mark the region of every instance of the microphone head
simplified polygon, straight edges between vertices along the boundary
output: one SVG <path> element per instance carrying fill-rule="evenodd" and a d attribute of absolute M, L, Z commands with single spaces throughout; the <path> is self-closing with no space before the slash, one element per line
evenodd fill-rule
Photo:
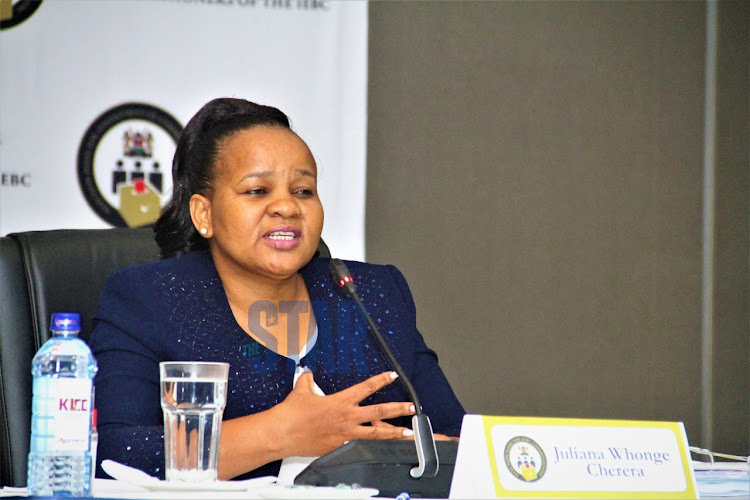
<path fill-rule="evenodd" d="M 329 266 L 332 275 L 335 281 L 342 287 L 346 289 L 350 288 L 354 289 L 354 282 L 350 272 L 345 264 L 339 259 L 331 259 Z"/>

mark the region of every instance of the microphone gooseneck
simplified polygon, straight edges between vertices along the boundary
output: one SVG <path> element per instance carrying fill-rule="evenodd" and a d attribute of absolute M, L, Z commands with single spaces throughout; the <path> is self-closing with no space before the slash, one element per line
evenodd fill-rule
<path fill-rule="evenodd" d="M 329 266 L 334 279 L 356 303 L 366 320 L 391 366 L 405 387 L 415 407 L 416 414 L 412 417 L 412 422 L 419 465 L 411 469 L 410 474 L 415 478 L 436 476 L 439 468 L 439 462 L 431 424 L 428 416 L 423 413 L 418 396 L 409 378 L 405 373 L 382 336 L 378 328 L 358 296 L 352 276 L 347 267 L 340 259 L 331 259 Z"/>

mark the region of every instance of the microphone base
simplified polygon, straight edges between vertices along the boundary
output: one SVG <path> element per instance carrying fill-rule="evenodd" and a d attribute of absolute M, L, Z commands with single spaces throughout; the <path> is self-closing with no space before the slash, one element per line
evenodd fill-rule
<path fill-rule="evenodd" d="M 394 440 L 354 440 L 313 461 L 294 480 L 295 485 L 336 486 L 342 483 L 350 485 L 355 483 L 362 487 L 375 488 L 379 490 L 378 496 L 396 498 L 401 492 L 408 492 L 411 497 L 448 498 L 454 469 L 458 443 L 454 441 L 437 441 L 436 445 L 439 459 L 439 467 L 437 475 L 433 477 L 412 478 L 410 474 L 411 469 L 419 465 L 414 441 Z"/>

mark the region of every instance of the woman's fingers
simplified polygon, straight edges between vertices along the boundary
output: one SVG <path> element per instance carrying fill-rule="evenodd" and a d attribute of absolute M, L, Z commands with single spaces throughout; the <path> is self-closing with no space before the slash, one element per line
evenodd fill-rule
<path fill-rule="evenodd" d="M 410 429 L 402 427 L 396 427 L 391 424 L 381 421 L 377 420 L 370 423 L 374 427 L 389 428 L 394 429 L 396 428 L 401 429 L 401 436 L 397 439 L 402 439 L 406 440 L 413 439 L 414 432 Z"/>
<path fill-rule="evenodd" d="M 393 382 L 399 376 L 394 372 L 384 372 L 348 388 L 337 393 L 338 396 L 343 398 L 349 402 L 358 403 L 365 399 L 379 390 Z"/>
<path fill-rule="evenodd" d="M 322 412 L 334 416 L 328 412 L 332 410 L 345 420 L 349 420 L 353 424 L 357 425 L 378 420 L 390 419 L 403 416 L 413 415 L 415 411 L 413 403 L 407 402 L 391 402 L 364 406 L 360 406 L 359 402 L 395 380 L 395 372 L 386 372 L 372 377 L 356 385 L 322 399 L 308 400 L 308 396 L 314 394 L 314 378 L 312 372 L 305 372 L 299 376 L 295 387 L 290 395 L 293 399 L 298 400 L 301 405 L 309 408 L 310 404 L 329 406 L 330 410 L 320 408 Z"/>
<path fill-rule="evenodd" d="M 436 441 L 445 441 L 450 440 L 458 442 L 460 438 L 436 433 L 432 435 Z M 389 427 L 393 428 L 396 427 L 386 422 L 378 421 L 373 421 L 371 426 L 380 427 Z M 404 437 L 408 439 L 409 437 L 413 438 L 414 432 L 410 429 L 404 428 Z"/>
<path fill-rule="evenodd" d="M 353 439 L 382 440 L 413 439 L 413 431 L 407 428 L 395 426 L 381 422 L 377 425 L 374 421 L 372 426 L 360 426 L 355 430 Z"/>
<path fill-rule="evenodd" d="M 415 411 L 413 403 L 383 403 L 359 407 L 359 419 L 360 423 L 371 422 L 390 419 L 403 416 L 413 415 Z"/>

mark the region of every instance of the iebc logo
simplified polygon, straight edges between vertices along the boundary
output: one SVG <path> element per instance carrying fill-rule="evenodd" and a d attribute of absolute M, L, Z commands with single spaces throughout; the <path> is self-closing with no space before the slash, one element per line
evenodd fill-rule
<path fill-rule="evenodd" d="M 142 103 L 127 103 L 113 108 L 105 112 L 94 121 L 83 136 L 78 153 L 78 175 L 80 187 L 89 205 L 99 217 L 115 227 L 148 227 L 156 221 L 171 192 L 171 178 L 170 165 L 182 127 L 178 121 L 165 111 L 151 105 Z"/>
<path fill-rule="evenodd" d="M 531 438 L 524 436 L 518 436 L 511 439 L 506 445 L 504 453 L 505 463 L 509 471 L 518 479 L 525 482 L 533 482 L 537 481 L 543 477 L 547 468 L 547 462 L 545 454 L 542 448 Z"/>

